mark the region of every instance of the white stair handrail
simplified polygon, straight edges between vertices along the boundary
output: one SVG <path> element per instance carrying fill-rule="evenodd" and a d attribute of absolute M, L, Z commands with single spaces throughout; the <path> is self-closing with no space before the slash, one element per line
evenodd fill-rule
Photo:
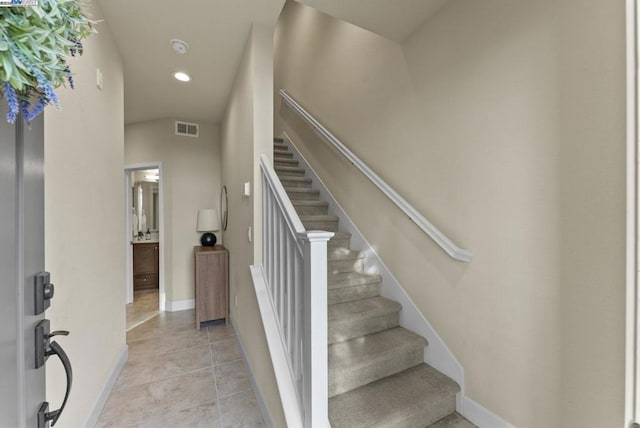
<path fill-rule="evenodd" d="M 283 402 L 285 417 L 289 426 L 309 428 L 325 428 L 329 427 L 328 414 L 328 376 L 327 259 L 327 242 L 335 233 L 323 231 L 306 231 L 268 157 L 262 153 L 260 159 L 262 174 L 263 208 L 263 265 L 252 267 L 252 275 L 278 385 Z"/>
<path fill-rule="evenodd" d="M 303 118 L 318 134 L 331 144 L 371 181 L 393 202 L 422 230 L 451 257 L 462 262 L 470 262 L 473 256 L 471 251 L 459 247 L 442 232 L 430 222 L 405 199 L 380 177 L 309 113 L 294 99 L 284 90 L 279 90 L 282 100 Z"/>

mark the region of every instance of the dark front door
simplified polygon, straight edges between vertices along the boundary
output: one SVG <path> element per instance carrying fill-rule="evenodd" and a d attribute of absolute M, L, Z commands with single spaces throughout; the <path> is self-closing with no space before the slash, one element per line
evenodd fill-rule
<path fill-rule="evenodd" d="M 36 281 L 41 280 L 40 294 L 52 295 L 51 287 L 43 287 L 42 281 L 44 268 L 44 187 L 43 152 L 44 132 L 42 115 L 27 126 L 19 118 L 15 125 L 8 124 L 5 118 L 6 110 L 0 107 L 0 427 L 31 427 L 46 426 L 50 423 L 43 413 L 45 398 L 45 368 L 42 354 L 38 365 L 36 355 L 36 348 L 40 345 L 40 352 L 52 355 L 48 335 L 48 325 L 43 329 L 46 300 L 41 300 L 39 309 L 36 300 Z M 38 344 L 36 337 L 38 329 L 41 337 Z M 41 414 L 39 424 L 38 417 L 39 410 Z"/>

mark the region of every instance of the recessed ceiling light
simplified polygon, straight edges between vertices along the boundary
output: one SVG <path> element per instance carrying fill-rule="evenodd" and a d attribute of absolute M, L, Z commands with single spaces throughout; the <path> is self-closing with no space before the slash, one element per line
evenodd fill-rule
<path fill-rule="evenodd" d="M 182 82 L 189 82 L 191 79 L 189 75 L 187 73 L 183 72 L 176 72 L 174 73 L 173 74 L 174 78 Z"/>

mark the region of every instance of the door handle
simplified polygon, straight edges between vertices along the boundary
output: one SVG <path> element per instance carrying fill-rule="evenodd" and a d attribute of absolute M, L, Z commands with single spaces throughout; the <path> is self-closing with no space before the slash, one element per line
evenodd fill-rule
<path fill-rule="evenodd" d="M 49 346 L 50 346 L 46 353 L 47 356 L 56 355 L 60 360 L 64 368 L 66 376 L 66 389 L 64 398 L 61 406 L 59 409 L 49 412 L 49 403 L 45 401 L 41 406 L 38 415 L 38 428 L 43 428 L 47 427 L 47 423 L 51 420 L 51 426 L 53 427 L 64 410 L 70 394 L 73 377 L 71 363 L 65 351 L 56 341 L 52 341 Z"/>

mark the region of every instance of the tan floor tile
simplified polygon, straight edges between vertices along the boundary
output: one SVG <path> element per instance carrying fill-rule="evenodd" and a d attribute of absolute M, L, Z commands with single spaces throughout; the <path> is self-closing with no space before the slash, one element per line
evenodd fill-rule
<path fill-rule="evenodd" d="M 218 400 L 222 416 L 223 428 L 256 428 L 265 427 L 263 419 L 257 403 L 252 391 L 247 391 Z"/>
<path fill-rule="evenodd" d="M 178 375 L 184 374 L 212 366 L 212 361 L 209 346 L 204 346 L 182 349 L 158 355 L 155 364 L 155 368 L 152 380 L 156 381 Z"/>
<path fill-rule="evenodd" d="M 172 412 L 196 406 L 217 399 L 213 370 L 210 368 L 194 372 L 151 383 L 146 386 L 149 399 L 143 413 L 143 420 L 152 417 L 156 417 L 168 414 Z"/>
<path fill-rule="evenodd" d="M 140 323 L 159 313 L 159 290 L 142 290 L 140 291 L 134 291 L 134 301 L 130 304 L 126 305 L 126 312 L 127 330 Z"/>
<path fill-rule="evenodd" d="M 194 331 L 177 334 L 169 333 L 164 334 L 161 338 L 159 348 L 159 353 L 164 353 L 191 347 L 204 346 L 208 344 L 208 339 L 205 331 L 199 332 L 193 328 Z"/>
<path fill-rule="evenodd" d="M 209 339 L 211 343 L 231 338 L 235 338 L 235 331 L 231 325 L 219 324 L 208 327 Z"/>
<path fill-rule="evenodd" d="M 114 389 L 126 388 L 151 382 L 153 374 L 156 370 L 156 358 L 154 355 L 144 356 L 141 355 L 135 358 L 129 358 L 118 378 L 114 386 Z"/>
<path fill-rule="evenodd" d="M 153 417 L 143 420 L 138 428 L 156 428 L 160 427 L 183 428 L 220 428 L 221 426 L 217 402 L 213 401 L 205 404 L 171 413 L 163 416 Z"/>
<path fill-rule="evenodd" d="M 111 394 L 104 408 L 99 420 L 100 426 L 128 426 L 136 424 L 139 420 L 143 410 L 150 396 L 145 385 L 122 389 L 114 390 Z M 112 425 L 106 425 L 107 422 Z"/>
<path fill-rule="evenodd" d="M 134 358 L 140 356 L 149 355 L 153 355 L 161 352 L 163 344 L 163 338 L 159 336 L 146 339 L 128 342 L 128 348 L 129 356 Z"/>
<path fill-rule="evenodd" d="M 149 321 L 148 321 L 128 331 L 126 335 L 127 339 L 127 342 L 152 338 L 159 336 L 163 330 Z"/>
<path fill-rule="evenodd" d="M 249 374 L 243 360 L 239 360 L 234 362 L 224 364 L 216 366 L 215 369 L 216 382 L 218 389 L 218 396 L 221 398 L 251 389 L 251 384 L 249 378 Z"/>
<path fill-rule="evenodd" d="M 242 358 L 242 355 L 239 344 L 236 338 L 230 338 L 213 343 L 210 345 L 212 350 L 214 363 L 215 365 L 229 362 L 237 360 Z"/>

